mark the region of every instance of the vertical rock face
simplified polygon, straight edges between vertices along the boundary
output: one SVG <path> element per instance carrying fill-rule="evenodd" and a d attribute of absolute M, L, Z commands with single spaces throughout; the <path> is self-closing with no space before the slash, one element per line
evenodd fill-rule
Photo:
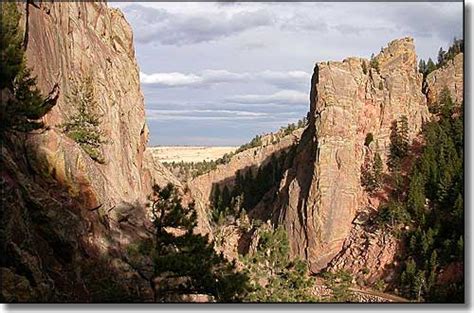
<path fill-rule="evenodd" d="M 2 286 L 0 298 L 10 301 L 40 301 L 81 302 L 94 300 L 94 289 L 105 281 L 110 294 L 101 297 L 99 301 L 107 301 L 107 296 L 118 298 L 127 296 L 142 301 L 153 301 L 154 297 L 150 282 L 153 271 L 152 260 L 148 255 L 132 262 L 128 250 L 153 237 L 153 228 L 143 203 L 153 183 L 166 184 L 173 176 L 160 164 L 155 164 L 145 149 L 148 137 L 143 99 L 139 82 L 139 73 L 134 53 L 131 29 L 121 13 L 102 2 L 31 2 L 27 4 L 17 4 L 22 13 L 21 24 L 24 28 L 27 62 L 37 80 L 37 85 L 44 95 L 53 90 L 60 93 L 56 105 L 44 118 L 46 129 L 40 133 L 14 134 L 0 150 L 0 198 L 2 210 L 1 228 L 2 232 L 2 262 L 0 270 L 6 281 Z M 61 125 L 77 113 L 77 104 L 69 100 L 73 89 L 81 87 L 81 80 L 91 77 L 96 109 L 102 116 L 101 128 L 108 142 L 101 147 L 106 164 L 95 162 L 78 144 L 63 133 Z"/>
<path fill-rule="evenodd" d="M 26 21 L 25 39 L 28 64 L 36 75 L 40 89 L 46 94 L 56 85 L 60 88 L 57 106 L 43 119 L 50 130 L 41 135 L 32 136 L 28 141 L 30 153 L 36 157 L 35 163 L 38 171 L 50 173 L 84 199 L 89 207 L 100 205 L 110 208 L 120 201 L 132 202 L 143 198 L 142 192 L 145 183 L 141 176 L 143 157 L 148 135 L 145 119 L 144 104 L 139 82 L 139 73 L 134 51 L 131 29 L 120 11 L 109 8 L 105 3 L 67 2 L 41 3 L 28 5 L 23 16 Z M 81 82 L 87 77 L 91 77 L 97 106 L 96 110 L 102 115 L 101 128 L 109 142 L 101 146 L 107 164 L 101 165 L 94 161 L 60 131 L 60 125 L 70 119 L 78 110 L 68 98 L 74 89 L 81 86 Z"/>
<path fill-rule="evenodd" d="M 448 61 L 443 67 L 434 71 L 427 76 L 426 81 L 426 92 L 428 105 L 436 104 L 439 100 L 440 94 L 444 88 L 448 89 L 454 101 L 461 103 L 463 99 L 463 62 L 464 54 L 460 53 L 455 56 L 453 60 Z"/>
<path fill-rule="evenodd" d="M 352 222 L 358 210 L 368 205 L 360 180 L 360 171 L 365 155 L 378 151 L 385 161 L 388 152 L 391 123 L 404 115 L 408 118 L 410 137 L 414 136 L 420 131 L 422 123 L 429 115 L 425 98 L 421 91 L 422 75 L 418 73 L 413 39 L 405 38 L 393 41 L 377 55 L 371 68 L 368 60 L 357 58 L 348 58 L 341 62 L 323 62 L 316 65 L 312 81 L 310 120 L 309 125 L 302 137 L 294 165 L 282 183 L 277 205 L 281 211 L 277 221 L 284 225 L 289 235 L 293 254 L 304 258 L 308 261 L 313 272 L 319 271 L 337 254 L 350 231 Z M 363 144 L 368 133 L 373 133 L 374 141 L 367 147 Z"/>

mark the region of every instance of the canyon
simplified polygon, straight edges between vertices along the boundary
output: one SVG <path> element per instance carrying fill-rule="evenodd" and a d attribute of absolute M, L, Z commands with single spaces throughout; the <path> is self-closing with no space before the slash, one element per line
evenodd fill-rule
<path fill-rule="evenodd" d="M 276 159 L 283 158 L 282 177 L 265 191 L 254 206 L 244 208 L 250 220 L 258 220 L 273 227 L 282 226 L 288 234 L 291 257 L 306 261 L 312 275 L 344 269 L 372 284 L 381 279 L 389 282 L 397 266 L 395 259 L 401 247 L 399 239 L 366 223 L 388 197 L 386 191 L 371 195 L 361 186 L 361 168 L 378 153 L 385 164 L 388 159 L 392 123 L 404 116 L 408 121 L 410 142 L 416 141 L 424 124 L 433 118 L 428 108 L 439 101 L 441 90 L 447 87 L 457 104 L 463 102 L 463 53 L 459 54 L 445 65 L 429 74 L 425 80 L 418 70 L 414 39 L 410 37 L 393 40 L 372 59 L 350 57 L 341 61 L 318 62 L 314 68 L 309 96 L 308 122 L 303 127 L 286 134 L 270 134 L 263 137 L 261 144 L 232 154 L 228 160 L 205 173 L 186 181 L 179 180 L 162 162 L 169 160 L 159 152 L 148 147 L 148 131 L 131 27 L 118 9 L 109 8 L 106 3 L 46 2 L 31 1 L 19 5 L 27 64 L 37 78 L 37 85 L 44 95 L 55 94 L 56 105 L 43 119 L 45 131 L 13 135 L 1 151 L 2 220 L 3 226 L 2 297 L 8 301 L 31 302 L 82 302 L 95 301 L 84 282 L 89 277 L 85 265 L 99 272 L 113 270 L 111 280 L 123 291 L 127 300 L 155 301 L 156 285 L 160 283 L 154 275 L 152 257 L 148 255 L 130 256 L 129 247 L 140 242 L 153 240 L 154 232 L 148 200 L 155 186 L 176 185 L 186 204 L 194 202 L 197 215 L 196 232 L 213 239 L 225 232 L 221 251 L 229 259 L 238 260 L 238 255 L 250 252 L 256 239 L 253 231 L 242 231 L 231 220 L 218 231 L 210 217 L 213 193 L 216 188 L 235 188 L 237 172 L 254 175 Z M 94 85 L 94 99 L 101 116 L 101 127 L 109 141 L 101 147 L 106 162 L 96 162 L 73 140 L 64 134 L 60 127 L 74 115 L 75 109 L 69 100 L 75 87 L 88 77 Z M 194 295 L 180 300 L 197 301 L 208 298 Z M 219 154 L 235 151 L 231 148 L 219 150 Z M 217 158 L 213 151 L 205 160 Z M 367 301 L 383 301 L 384 296 L 373 299 Z M 369 133 L 374 139 L 366 143 Z M 184 158 L 191 163 L 197 159 Z"/>

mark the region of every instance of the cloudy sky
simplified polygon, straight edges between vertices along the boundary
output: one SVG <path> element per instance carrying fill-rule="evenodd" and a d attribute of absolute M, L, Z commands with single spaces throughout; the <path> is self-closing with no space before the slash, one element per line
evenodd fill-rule
<path fill-rule="evenodd" d="M 414 36 L 418 55 L 422 58 L 435 57 L 440 46 L 447 47 L 454 37 L 462 37 L 462 2 L 450 3 L 326 3 L 320 2 L 288 3 L 254 3 L 166 2 L 129 3 L 122 2 L 109 4 L 121 9 L 133 28 L 135 47 L 140 70 L 150 133 L 150 145 L 240 145 L 250 140 L 256 134 L 277 130 L 281 126 L 294 122 L 306 115 L 309 107 L 310 80 L 315 61 L 341 60 L 349 56 L 371 57 L 372 51 L 376 53 L 391 40 L 406 36 Z"/>

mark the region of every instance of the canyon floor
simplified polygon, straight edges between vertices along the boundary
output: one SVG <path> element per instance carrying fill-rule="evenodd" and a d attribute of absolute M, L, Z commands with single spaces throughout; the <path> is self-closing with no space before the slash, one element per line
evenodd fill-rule
<path fill-rule="evenodd" d="M 238 147 L 230 146 L 215 146 L 211 147 L 207 146 L 158 146 L 150 148 L 152 152 L 155 159 L 161 162 L 193 162 L 212 161 L 221 158 L 224 154 L 234 152 Z"/>

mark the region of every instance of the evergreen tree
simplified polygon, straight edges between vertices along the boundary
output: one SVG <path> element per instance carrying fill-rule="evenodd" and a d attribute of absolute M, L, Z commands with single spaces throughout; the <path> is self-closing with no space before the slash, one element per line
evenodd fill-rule
<path fill-rule="evenodd" d="M 280 225 L 276 230 L 269 229 L 264 226 L 259 230 L 260 238 L 255 252 L 242 258 L 243 265 L 250 278 L 251 286 L 251 290 L 244 301 L 257 302 L 304 302 L 317 300 L 312 293 L 312 288 L 314 284 L 313 278 L 309 277 L 306 262 L 291 259 L 289 255 L 289 244 L 286 232 Z"/>
<path fill-rule="evenodd" d="M 22 132 L 29 132 L 44 127 L 43 121 L 38 120 L 42 117 L 56 104 L 56 99 L 43 99 L 39 91 L 36 87 L 36 80 L 31 75 L 30 70 L 26 67 L 25 56 L 22 46 L 22 41 L 21 32 L 19 26 L 20 15 L 15 2 L 0 2 L 0 25 L 0 91 L 2 95 L 0 106 L 0 139 L 3 139 L 5 132 L 17 131 Z"/>
<path fill-rule="evenodd" d="M 410 144 L 409 139 L 409 134 L 408 121 L 407 117 L 403 115 L 398 121 L 393 121 L 391 128 L 390 140 L 390 144 L 388 162 L 389 167 L 392 172 L 396 172 L 400 170 L 401 163 L 403 159 L 407 156 Z"/>
<path fill-rule="evenodd" d="M 72 93 L 68 98 L 68 104 L 77 109 L 77 113 L 70 118 L 71 119 L 62 125 L 63 130 L 66 135 L 78 143 L 85 152 L 94 160 L 100 163 L 106 163 L 101 149 L 102 145 L 109 142 L 105 139 L 105 133 L 100 129 L 101 123 L 101 115 L 96 111 L 98 106 L 96 99 L 92 80 L 92 76 L 88 76 L 77 86 L 72 89 Z"/>
<path fill-rule="evenodd" d="M 158 301 L 179 301 L 179 295 L 198 294 L 212 295 L 216 301 L 239 301 L 245 295 L 247 288 L 247 276 L 236 271 L 235 264 L 227 262 L 222 255 L 216 254 L 211 243 L 209 243 L 207 236 L 202 236 L 194 233 L 197 222 L 194 204 L 183 206 L 177 190 L 171 183 L 163 188 L 154 186 L 154 199 L 152 207 L 156 232 L 156 248 L 154 260 L 155 273 L 161 280 L 157 294 Z"/>
<path fill-rule="evenodd" d="M 419 218 L 423 215 L 424 211 L 425 200 L 424 187 L 424 182 L 422 177 L 417 171 L 412 176 L 410 181 L 408 194 L 407 201 L 407 206 L 410 213 Z"/>
<path fill-rule="evenodd" d="M 425 77 L 426 76 L 430 73 L 437 69 L 436 65 L 430 57 L 427 62 L 426 69 L 426 73 Z"/>
<path fill-rule="evenodd" d="M 380 155 L 377 151 L 374 156 L 373 173 L 374 179 L 377 189 L 381 187 L 382 186 L 383 172 L 383 163 Z"/>
<path fill-rule="evenodd" d="M 353 302 L 353 297 L 352 293 L 349 289 L 352 284 L 352 277 L 347 271 L 343 270 L 339 270 L 335 273 L 329 272 L 325 272 L 323 275 L 326 281 L 326 283 L 332 291 L 332 296 L 330 300 L 332 302 Z"/>
<path fill-rule="evenodd" d="M 378 74 L 380 70 L 379 67 L 379 63 L 377 59 L 373 53 L 371 56 L 370 63 L 370 67 L 375 69 L 377 72 Z"/>
<path fill-rule="evenodd" d="M 409 132 L 408 119 L 406 115 L 402 115 L 399 120 L 398 127 L 398 135 L 400 138 L 400 150 L 401 156 L 402 158 L 406 156 L 407 156 L 409 149 L 410 144 L 409 137 Z"/>
<path fill-rule="evenodd" d="M 424 144 L 412 167 L 407 169 L 408 173 L 404 174 L 400 171 L 392 172 L 392 177 L 406 175 L 407 184 L 397 184 L 391 194 L 389 203 L 379 208 L 379 222 L 393 226 L 402 223 L 409 226 L 401 235 L 406 249 L 400 257 L 403 261 L 404 268 L 399 278 L 399 287 L 403 296 L 419 301 L 445 301 L 454 302 L 463 301 L 464 285 L 461 272 L 449 285 L 439 285 L 440 272 L 450 266 L 464 264 L 464 242 L 463 163 L 463 134 L 462 105 L 455 105 L 450 97 L 449 92 L 445 91 L 440 101 L 436 119 L 424 124 L 422 133 Z M 392 130 L 390 153 L 389 158 L 400 163 L 404 128 L 402 118 L 395 132 Z M 392 226 L 393 231 L 401 228 Z"/>
<path fill-rule="evenodd" d="M 438 61 L 437 66 L 438 68 L 442 66 L 443 65 L 445 60 L 445 56 L 446 52 L 444 51 L 442 47 L 441 46 L 438 52 Z"/>
<path fill-rule="evenodd" d="M 427 66 L 426 62 L 422 59 L 420 59 L 418 68 L 420 73 L 422 73 L 424 77 L 426 77 L 427 71 Z"/>
<path fill-rule="evenodd" d="M 19 28 L 20 13 L 18 11 L 15 2 L 1 2 L 0 5 L 1 10 L 0 15 L 0 23 L 1 27 L 0 38 L 0 59 L 1 63 L 0 78 L 0 89 L 8 88 L 8 89 L 13 90 L 14 86 L 14 81 L 17 76 L 25 68 L 24 55 L 24 51 L 22 48 L 22 41 L 21 32 Z"/>

